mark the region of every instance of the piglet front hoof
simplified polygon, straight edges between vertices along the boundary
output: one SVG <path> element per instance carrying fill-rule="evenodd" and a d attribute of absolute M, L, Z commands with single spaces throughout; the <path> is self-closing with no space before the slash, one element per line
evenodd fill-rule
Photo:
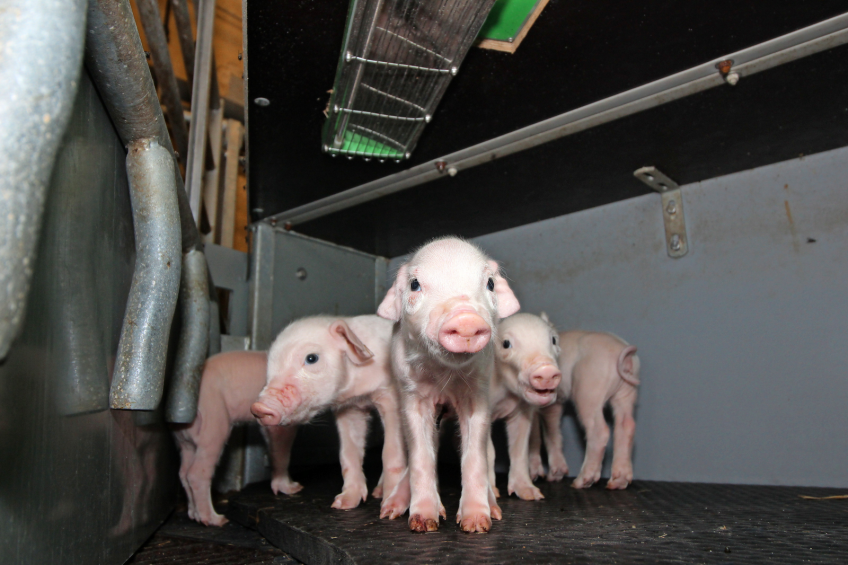
<path fill-rule="evenodd" d="M 408 523 L 411 531 L 424 533 L 429 532 L 437 531 L 439 527 L 438 517 L 434 518 L 429 517 L 425 517 L 420 514 L 415 514 L 410 516 Z"/>
<path fill-rule="evenodd" d="M 539 489 L 534 484 L 520 484 L 509 487 L 509 494 L 514 494 L 523 500 L 540 500 L 545 498 Z"/>
<path fill-rule="evenodd" d="M 214 512 L 211 516 L 201 518 L 197 520 L 206 526 L 210 526 L 221 527 L 230 522 L 225 517 Z"/>
<path fill-rule="evenodd" d="M 487 533 L 490 529 L 492 524 L 491 517 L 481 512 L 477 512 L 463 517 L 459 520 L 461 530 L 467 533 Z"/>
<path fill-rule="evenodd" d="M 367 488 L 364 487 L 360 488 L 356 488 L 344 490 L 344 491 L 336 496 L 332 505 L 331 508 L 346 510 L 356 508 L 359 504 L 367 499 Z"/>
<path fill-rule="evenodd" d="M 606 489 L 611 490 L 622 490 L 627 488 L 632 481 L 632 471 L 629 475 L 625 473 L 616 473 L 614 472 L 608 482 L 607 481 Z"/>
<path fill-rule="evenodd" d="M 303 486 L 300 483 L 293 481 L 288 477 L 278 478 L 272 480 L 271 485 L 272 490 L 275 495 L 282 493 L 288 495 L 293 495 L 303 490 Z"/>
<path fill-rule="evenodd" d="M 529 470 L 531 478 L 534 481 L 539 478 L 544 478 L 546 475 L 544 467 L 540 456 L 531 456 L 530 459 Z"/>
<path fill-rule="evenodd" d="M 562 480 L 567 474 L 569 469 L 565 461 L 560 462 L 549 462 L 549 470 L 547 476 L 547 481 L 552 482 L 558 482 Z"/>
<path fill-rule="evenodd" d="M 500 498 L 500 492 L 498 488 L 493 486 L 491 487 L 495 498 Z"/>
<path fill-rule="evenodd" d="M 572 482 L 571 487 L 577 489 L 582 489 L 589 488 L 597 481 L 599 477 L 595 478 L 585 476 L 581 474 Z"/>

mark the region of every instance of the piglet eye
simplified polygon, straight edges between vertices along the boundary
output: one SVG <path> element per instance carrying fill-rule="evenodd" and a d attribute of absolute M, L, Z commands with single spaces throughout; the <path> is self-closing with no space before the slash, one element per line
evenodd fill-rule
<path fill-rule="evenodd" d="M 490 277 L 488 280 L 487 285 L 487 289 L 490 291 L 494 291 L 494 279 Z"/>
<path fill-rule="evenodd" d="M 556 337 L 552 337 L 552 343 L 555 347 L 557 344 L 557 339 Z"/>
<path fill-rule="evenodd" d="M 504 349 L 508 349 L 511 347 L 511 343 L 509 340 L 505 340 L 504 339 L 503 344 Z"/>
<path fill-rule="evenodd" d="M 410 284 L 410 289 L 413 291 L 419 291 L 421 287 L 417 279 L 412 279 L 411 283 Z"/>
<path fill-rule="evenodd" d="M 306 364 L 312 364 L 316 363 L 319 359 L 319 355 L 312 353 L 311 353 L 306 356 L 305 360 Z"/>

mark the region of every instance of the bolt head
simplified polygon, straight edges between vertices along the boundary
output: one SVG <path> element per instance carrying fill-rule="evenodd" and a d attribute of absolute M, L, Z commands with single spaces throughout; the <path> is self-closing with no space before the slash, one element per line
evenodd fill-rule
<path fill-rule="evenodd" d="M 666 208 L 666 212 L 670 215 L 672 215 L 676 214 L 677 210 L 677 204 L 675 200 L 670 200 Z"/>
<path fill-rule="evenodd" d="M 425 119 L 425 123 L 430 123 L 431 119 L 431 115 L 427 114 L 424 119 Z"/>
<path fill-rule="evenodd" d="M 674 234 L 671 239 L 670 242 L 670 248 L 674 251 L 679 251 L 682 247 L 681 239 L 679 235 L 678 234 Z"/>
<path fill-rule="evenodd" d="M 458 73 L 458 69 L 456 66 L 452 66 L 454 67 L 451 67 L 450 72 L 452 76 L 456 76 Z"/>
<path fill-rule="evenodd" d="M 734 72 L 730 72 L 732 73 L 727 74 L 725 78 L 726 81 L 729 85 L 734 86 L 738 83 L 740 77 L 738 73 Z"/>
<path fill-rule="evenodd" d="M 351 51 L 350 53 L 349 51 L 345 53 L 345 60 L 346 62 L 350 62 L 351 61 L 353 57 Z"/>
<path fill-rule="evenodd" d="M 456 176 L 457 172 L 458 174 L 458 169 L 455 167 L 450 167 L 448 170 L 448 174 L 452 177 Z"/>
<path fill-rule="evenodd" d="M 306 279 L 308 275 L 307 270 L 302 267 L 301 267 L 297 269 L 295 274 L 298 279 L 302 281 Z"/>

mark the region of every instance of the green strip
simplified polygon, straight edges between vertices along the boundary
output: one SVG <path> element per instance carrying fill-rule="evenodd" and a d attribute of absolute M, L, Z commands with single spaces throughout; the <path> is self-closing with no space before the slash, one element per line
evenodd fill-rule
<path fill-rule="evenodd" d="M 368 156 L 399 159 L 404 157 L 403 152 L 396 148 L 387 145 L 358 133 L 345 131 L 344 142 L 340 151 L 342 153 L 353 154 L 363 156 Z"/>
<path fill-rule="evenodd" d="M 497 0 L 490 12 L 487 19 L 478 35 L 478 39 L 488 39 L 506 41 L 517 36 L 524 23 L 537 5 L 539 0 Z"/>

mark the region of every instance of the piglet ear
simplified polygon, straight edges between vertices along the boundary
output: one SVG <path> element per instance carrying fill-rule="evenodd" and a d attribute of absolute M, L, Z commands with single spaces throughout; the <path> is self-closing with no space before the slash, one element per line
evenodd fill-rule
<path fill-rule="evenodd" d="M 494 291 L 497 297 L 498 309 L 498 316 L 503 319 L 519 311 L 520 305 L 516 297 L 506 281 L 500 274 L 500 270 L 498 264 L 494 261 L 489 261 L 489 265 L 494 274 Z"/>
<path fill-rule="evenodd" d="M 545 322 L 549 324 L 550 324 L 550 321 L 548 315 L 547 316 L 546 312 L 542 311 L 540 314 L 540 318 Z"/>
<path fill-rule="evenodd" d="M 354 364 L 359 365 L 363 364 L 373 357 L 374 355 L 352 330 L 344 320 L 337 320 L 331 324 L 329 329 L 332 336 L 336 339 L 341 342 L 342 348 L 348 357 Z"/>
<path fill-rule="evenodd" d="M 406 284 L 407 274 L 407 266 L 403 264 L 398 271 L 394 282 L 377 310 L 377 315 L 396 322 L 400 320 L 402 309 L 402 287 Z"/>

